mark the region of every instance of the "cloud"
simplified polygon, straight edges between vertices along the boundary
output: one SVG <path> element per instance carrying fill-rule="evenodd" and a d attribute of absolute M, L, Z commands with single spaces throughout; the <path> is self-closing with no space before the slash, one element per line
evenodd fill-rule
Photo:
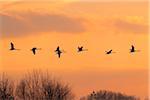
<path fill-rule="evenodd" d="M 102 27 L 98 30 L 108 33 L 118 33 L 127 34 L 125 33 L 132 34 L 147 34 L 148 32 L 148 24 L 147 20 L 143 19 L 145 18 L 141 16 L 134 16 L 126 17 L 128 16 L 123 16 L 113 17 L 112 15 L 112 18 L 104 18 L 99 20 L 99 24 L 98 25 Z"/>
<path fill-rule="evenodd" d="M 129 21 L 118 19 L 116 20 L 114 20 L 113 24 L 115 29 L 119 30 L 117 31 L 125 32 L 136 33 L 140 34 L 141 33 L 148 33 L 148 25 L 145 25 L 141 23 L 138 23 Z"/>
<path fill-rule="evenodd" d="M 13 15 L 13 16 L 8 15 L 4 14 L 0 14 L 1 22 L 1 27 L 0 32 L 2 32 L 2 35 L 5 36 L 21 36 L 28 35 L 32 33 L 37 34 L 43 32 L 48 32 L 46 33 L 50 32 L 67 33 L 80 33 L 85 31 L 84 21 L 80 19 L 74 18 L 69 17 L 64 15 L 58 14 L 49 14 L 33 12 L 27 12 L 25 13 L 21 13 L 17 14 L 17 17 Z"/>
<path fill-rule="evenodd" d="M 22 32 L 22 34 L 28 32 L 29 31 L 29 27 L 24 23 L 25 22 L 15 17 L 7 15 L 0 14 L 1 22 L 0 20 L 1 24 L 0 23 L 1 26 L 0 31 L 3 37 L 4 36 L 14 36 L 12 35 L 16 36 L 14 35 L 20 35 Z"/>

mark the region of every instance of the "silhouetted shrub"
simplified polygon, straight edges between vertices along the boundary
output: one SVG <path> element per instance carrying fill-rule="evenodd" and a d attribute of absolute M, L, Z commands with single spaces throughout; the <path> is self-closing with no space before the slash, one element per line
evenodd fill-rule
<path fill-rule="evenodd" d="M 10 81 L 10 79 L 3 73 L 0 77 L 0 100 L 14 100 L 14 85 L 12 81 Z"/>
<path fill-rule="evenodd" d="M 120 93 L 113 92 L 104 90 L 99 90 L 101 91 L 95 92 L 94 91 L 85 98 L 82 98 L 82 100 L 139 100 L 139 99 L 133 96 L 130 96 Z"/>
<path fill-rule="evenodd" d="M 33 71 L 33 73 L 29 73 L 25 75 L 25 77 L 21 79 L 21 80 L 17 86 L 16 89 L 16 93 L 17 99 L 22 100 L 71 100 L 73 99 L 73 95 L 72 95 L 70 87 L 67 85 L 62 84 L 61 82 L 57 81 L 54 79 L 52 79 L 48 73 L 44 74 L 42 72 L 38 71 Z"/>

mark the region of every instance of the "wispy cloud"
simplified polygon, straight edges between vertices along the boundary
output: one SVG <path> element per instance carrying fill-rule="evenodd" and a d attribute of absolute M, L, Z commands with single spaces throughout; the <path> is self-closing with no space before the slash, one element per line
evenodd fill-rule
<path fill-rule="evenodd" d="M 99 25 L 101 25 L 101 29 L 105 30 L 103 31 L 114 33 L 112 32 L 123 33 L 138 34 L 144 34 L 148 33 L 148 22 L 145 22 L 145 20 L 139 16 L 130 16 L 129 18 L 126 16 L 119 16 L 115 18 L 113 17 L 111 18 L 107 18 L 102 20 L 102 19 L 99 21 Z"/>
<path fill-rule="evenodd" d="M 148 25 L 143 24 L 134 22 L 130 22 L 125 20 L 117 19 L 116 21 L 115 19 L 113 23 L 115 28 L 119 31 L 124 32 L 136 33 L 140 34 L 138 33 L 148 33 Z"/>
<path fill-rule="evenodd" d="M 0 14 L 1 22 L 1 27 L 0 31 L 3 35 L 4 36 L 22 36 L 33 33 L 35 34 L 43 32 L 51 33 L 50 32 L 67 33 L 80 33 L 85 31 L 84 21 L 80 19 L 74 18 L 59 14 L 49 14 L 33 12 L 23 12 L 25 13 L 21 13 L 17 14 L 18 17 L 2 14 Z"/>

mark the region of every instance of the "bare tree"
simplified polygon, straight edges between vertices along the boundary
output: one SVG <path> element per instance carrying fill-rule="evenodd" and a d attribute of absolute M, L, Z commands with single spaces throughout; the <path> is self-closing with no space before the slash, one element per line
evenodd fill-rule
<path fill-rule="evenodd" d="M 61 83 L 61 82 L 54 80 L 56 79 L 51 78 L 51 76 L 47 73 L 43 73 L 40 71 L 34 71 L 31 73 L 27 73 L 24 78 L 23 77 L 17 86 L 16 89 L 16 94 L 18 99 L 21 100 L 72 100 L 73 98 L 73 96 L 71 90 L 69 86 Z"/>
<path fill-rule="evenodd" d="M 22 100 L 26 100 L 27 97 L 26 90 L 27 87 L 25 86 L 27 86 L 24 80 L 21 80 L 19 84 L 17 85 L 16 90 L 16 95 L 20 98 L 22 98 Z"/>
<path fill-rule="evenodd" d="M 15 96 L 14 98 L 14 85 L 12 81 L 10 81 L 10 79 L 3 73 L 0 77 L 0 100 L 14 100 Z"/>
<path fill-rule="evenodd" d="M 83 99 L 86 100 L 138 100 L 140 99 L 134 96 L 130 96 L 120 93 L 109 91 L 103 90 L 99 90 L 101 91 L 95 92 L 94 91 L 85 98 Z"/>

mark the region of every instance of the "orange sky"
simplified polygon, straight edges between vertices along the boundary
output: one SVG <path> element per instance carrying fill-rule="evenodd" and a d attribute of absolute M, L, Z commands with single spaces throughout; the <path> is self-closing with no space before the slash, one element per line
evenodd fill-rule
<path fill-rule="evenodd" d="M 70 84 L 78 97 L 85 95 L 94 90 L 105 89 L 123 92 L 128 94 L 140 96 L 140 97 L 147 96 L 148 92 L 148 2 L 146 1 L 139 0 L 139 2 L 135 2 L 134 0 L 131 2 L 107 0 L 111 2 L 97 2 L 99 1 L 91 2 L 73 2 L 66 0 L 65 2 L 61 0 L 56 2 L 55 1 L 51 2 L 47 1 L 41 2 L 40 1 L 36 2 L 1 2 L 0 7 L 1 25 L 0 32 L 0 56 L 1 54 L 0 62 L 1 66 L 0 68 L 1 72 L 8 72 L 12 77 L 16 78 L 23 73 L 29 70 L 36 69 L 40 69 L 47 70 L 55 76 L 59 77 Z M 67 52 L 62 55 L 61 59 L 58 59 L 54 52 L 53 52 L 58 45 Z M 20 51 L 16 51 L 12 52 L 9 51 L 9 44 L 12 40 L 15 43 L 16 47 L 21 49 Z M 78 45 L 82 45 L 89 50 L 80 54 L 76 53 L 76 49 Z M 130 47 L 133 43 L 136 47 L 138 49 L 142 51 L 134 54 L 130 54 L 129 51 Z M 42 48 L 35 56 L 29 51 L 34 46 Z M 109 55 L 105 55 L 105 50 L 113 49 L 116 53 Z"/>

